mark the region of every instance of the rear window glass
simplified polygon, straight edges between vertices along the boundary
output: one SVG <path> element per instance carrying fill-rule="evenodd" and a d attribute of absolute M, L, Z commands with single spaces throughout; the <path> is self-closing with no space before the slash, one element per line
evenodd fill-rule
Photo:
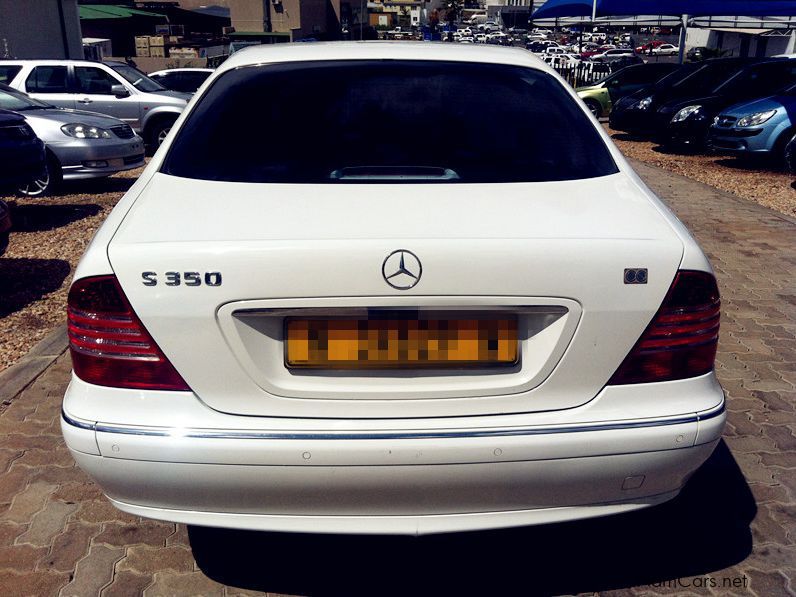
<path fill-rule="evenodd" d="M 15 65 L 0 65 L 0 83 L 10 83 L 18 73 L 21 69 L 21 66 Z"/>
<path fill-rule="evenodd" d="M 616 173 L 617 168 L 593 123 L 557 81 L 541 71 L 519 67 L 455 62 L 386 61 L 307 62 L 240 68 L 223 74 L 206 92 L 179 131 L 161 170 L 171 175 L 199 179 L 248 182 L 299 183 L 382 182 L 521 182 L 584 179 Z"/>

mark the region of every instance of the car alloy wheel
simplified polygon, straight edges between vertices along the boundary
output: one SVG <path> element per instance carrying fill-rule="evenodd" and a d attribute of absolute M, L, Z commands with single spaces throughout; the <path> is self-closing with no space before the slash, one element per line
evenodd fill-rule
<path fill-rule="evenodd" d="M 592 114 L 597 118 L 601 117 L 602 112 L 601 107 L 596 101 L 592 100 L 587 100 L 585 103 Z"/>
<path fill-rule="evenodd" d="M 157 137 L 157 146 L 159 147 L 163 142 L 167 136 L 170 131 L 171 127 L 170 126 L 168 127 L 164 127 L 159 130 Z"/>
<path fill-rule="evenodd" d="M 35 177 L 32 181 L 21 185 L 18 189 L 18 192 L 22 195 L 29 197 L 38 197 L 46 195 L 51 189 L 52 184 L 51 181 L 50 168 L 48 164 L 40 175 Z"/>

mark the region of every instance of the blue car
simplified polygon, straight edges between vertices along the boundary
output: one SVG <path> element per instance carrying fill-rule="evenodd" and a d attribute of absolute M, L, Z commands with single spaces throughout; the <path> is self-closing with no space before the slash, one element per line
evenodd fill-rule
<path fill-rule="evenodd" d="M 722 111 L 713 121 L 710 131 L 710 144 L 719 151 L 735 153 L 741 155 L 767 157 L 778 160 L 783 158 L 786 147 L 796 133 L 796 85 L 777 95 L 749 102 L 736 104 Z"/>

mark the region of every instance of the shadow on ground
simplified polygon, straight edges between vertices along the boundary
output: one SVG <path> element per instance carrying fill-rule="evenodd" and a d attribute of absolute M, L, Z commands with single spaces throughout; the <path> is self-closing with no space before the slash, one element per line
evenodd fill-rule
<path fill-rule="evenodd" d="M 756 513 L 756 504 L 742 474 L 723 440 L 712 456 L 694 476 L 678 498 L 662 506 L 620 516 L 569 523 L 508 530 L 418 537 L 355 536 L 264 533 L 188 527 L 194 556 L 203 573 L 215 580 L 235 587 L 290 594 L 437 594 L 476 593 L 568 594 L 624 588 L 710 573 L 743 561 L 753 548 L 749 525 Z"/>
<path fill-rule="evenodd" d="M 18 203 L 13 205 L 11 210 L 13 226 L 12 232 L 39 232 L 65 226 L 73 222 L 96 215 L 102 208 L 95 204 L 82 204 L 68 205 L 56 204 L 52 205 L 40 204 L 28 205 Z"/>
<path fill-rule="evenodd" d="M 2 257 L 0 261 L 0 318 L 19 310 L 49 293 L 60 288 L 64 280 L 70 274 L 70 266 L 67 261 L 55 259 L 44 259 L 10 258 Z"/>
<path fill-rule="evenodd" d="M 111 176 L 113 177 L 67 181 L 63 181 L 61 186 L 57 194 L 61 195 L 80 194 L 93 194 L 126 192 L 136 181 L 136 177 Z"/>

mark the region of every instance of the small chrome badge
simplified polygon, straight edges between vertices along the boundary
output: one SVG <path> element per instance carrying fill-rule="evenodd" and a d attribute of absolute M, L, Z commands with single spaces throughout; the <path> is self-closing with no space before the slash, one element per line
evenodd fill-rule
<path fill-rule="evenodd" d="M 647 268 L 629 268 L 624 270 L 624 284 L 647 284 L 648 278 L 648 272 Z"/>
<path fill-rule="evenodd" d="M 389 254 L 384 261 L 382 267 L 382 274 L 387 284 L 396 289 L 401 290 L 406 290 L 415 286 L 420 280 L 422 273 L 422 266 L 420 261 L 416 255 L 408 250 L 400 249 Z"/>

